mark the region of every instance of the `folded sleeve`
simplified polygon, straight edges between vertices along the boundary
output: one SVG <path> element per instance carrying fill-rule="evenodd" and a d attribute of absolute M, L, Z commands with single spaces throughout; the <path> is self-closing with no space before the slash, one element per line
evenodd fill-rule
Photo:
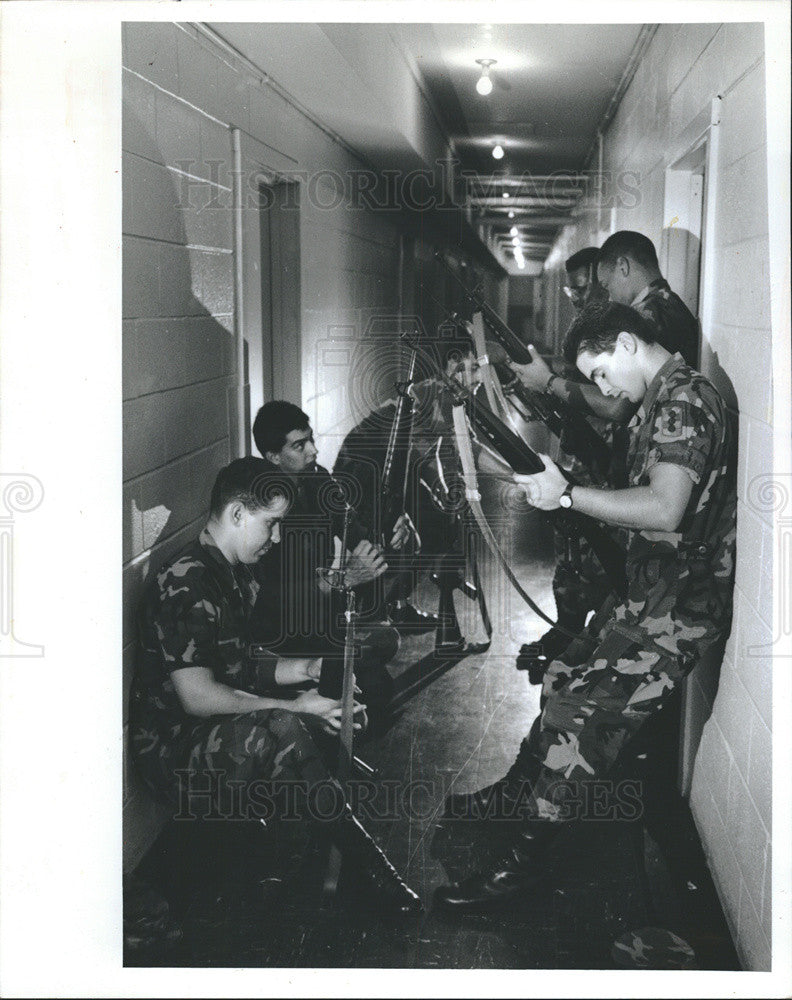
<path fill-rule="evenodd" d="M 684 468 L 695 484 L 699 483 L 708 465 L 710 456 L 715 445 L 715 426 L 703 408 L 687 400 L 673 398 L 662 403 L 655 412 L 654 417 L 647 470 L 659 463 L 673 464 Z"/>

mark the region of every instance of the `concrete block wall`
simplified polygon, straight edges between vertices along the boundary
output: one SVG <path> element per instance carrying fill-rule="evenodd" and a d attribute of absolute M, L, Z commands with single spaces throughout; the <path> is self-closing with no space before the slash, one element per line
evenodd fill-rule
<path fill-rule="evenodd" d="M 689 722 L 698 743 L 689 801 L 744 968 L 759 971 L 771 968 L 771 827 L 772 560 L 773 556 L 772 507 L 765 492 L 772 466 L 772 334 L 770 314 L 767 163 L 765 108 L 764 27 L 760 24 L 661 24 L 604 138 L 604 169 L 616 185 L 620 176 L 638 187 L 638 196 L 605 204 L 600 232 L 596 204 L 592 199 L 575 224 L 563 232 L 554 248 L 544 280 L 549 294 L 568 254 L 619 229 L 635 229 L 648 235 L 659 249 L 668 219 L 663 219 L 665 172 L 678 139 L 716 95 L 722 97 L 713 242 L 705 248 L 714 271 L 715 299 L 702 332 L 702 369 L 718 386 L 739 418 L 738 508 L 738 546 L 733 629 L 721 664 L 701 664 L 688 683 Z"/>
<path fill-rule="evenodd" d="M 337 205 L 338 179 L 363 166 L 340 144 L 232 56 L 191 26 L 162 23 L 126 23 L 123 28 L 124 350 L 124 718 L 134 656 L 134 615 L 144 575 L 197 533 L 203 522 L 211 484 L 218 469 L 238 453 L 236 418 L 241 383 L 234 337 L 231 125 L 242 130 L 243 171 L 254 168 L 276 178 L 299 179 L 299 312 L 284 319 L 283 343 L 275 346 L 273 391 L 300 404 L 312 418 L 323 463 L 331 466 L 343 435 L 353 424 L 348 387 L 351 372 L 368 363 L 359 342 L 371 314 L 398 311 L 399 239 L 396 223 L 345 201 Z M 164 816 L 141 790 L 125 760 L 124 795 L 125 868 L 133 868 L 159 830 Z M 251 355 L 264 323 L 260 311 L 243 316 L 243 333 Z M 260 261 L 242 253 L 243 282 L 260 282 Z M 245 201 L 243 226 L 258 226 L 254 198 Z M 353 349 L 343 364 L 333 347 L 336 340 Z M 246 194 L 255 193 L 256 176 L 245 174 Z M 256 247 L 255 236 L 244 247 Z"/>

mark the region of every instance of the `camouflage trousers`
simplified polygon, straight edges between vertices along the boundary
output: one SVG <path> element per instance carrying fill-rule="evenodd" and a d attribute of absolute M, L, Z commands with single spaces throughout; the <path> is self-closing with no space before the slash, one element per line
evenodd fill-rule
<path fill-rule="evenodd" d="M 554 545 L 556 565 L 552 585 L 558 620 L 561 625 L 575 629 L 581 629 L 589 612 L 598 609 L 605 597 L 611 589 L 611 583 L 586 539 L 579 537 L 568 539 L 567 535 L 559 530 L 554 530 Z"/>
<path fill-rule="evenodd" d="M 524 818 L 563 821 L 579 818 L 582 784 L 610 774 L 621 754 L 646 720 L 659 711 L 695 663 L 695 659 L 684 659 L 626 635 L 609 625 L 601 634 L 598 644 L 591 653 L 581 647 L 577 653 L 589 653 L 581 658 L 575 655 L 575 642 L 564 655 L 565 659 L 552 661 L 545 674 L 539 723 L 524 742 L 523 749 L 538 765 L 527 790 L 528 796 L 519 811 Z"/>
<path fill-rule="evenodd" d="M 318 748 L 300 715 L 283 709 L 269 709 L 234 715 L 215 715 L 185 727 L 174 745 L 162 744 L 155 761 L 139 754 L 137 761 L 141 775 L 153 792 L 177 808 L 176 819 L 205 818 L 265 819 L 282 811 L 275 799 L 275 788 L 280 795 L 289 784 L 320 794 L 327 791 L 335 801 L 337 786 L 333 785 Z"/>

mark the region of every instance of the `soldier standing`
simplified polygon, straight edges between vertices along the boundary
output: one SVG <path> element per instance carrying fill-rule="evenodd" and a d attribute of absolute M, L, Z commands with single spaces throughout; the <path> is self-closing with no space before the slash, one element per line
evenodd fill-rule
<path fill-rule="evenodd" d="M 520 822 L 508 855 L 491 868 L 437 891 L 440 906 L 461 912 L 493 908 L 517 899 L 539 879 L 545 850 L 581 804 L 581 782 L 607 775 L 644 722 L 656 713 L 708 648 L 729 634 L 736 530 L 734 438 L 724 403 L 713 384 L 659 344 L 653 327 L 636 311 L 618 304 L 588 307 L 575 322 L 567 339 L 580 371 L 609 399 L 624 400 L 637 410 L 630 424 L 627 489 L 609 490 L 570 485 L 552 461 L 544 455 L 545 472 L 518 478 L 531 504 L 544 511 L 563 507 L 630 530 L 627 558 L 628 594 L 599 632 L 596 648 L 583 658 L 567 654 L 551 663 L 544 679 L 542 712 L 508 774 L 494 785 L 468 796 L 454 796 L 453 808 L 477 819 L 486 816 L 497 803 L 501 816 L 509 810 Z"/>
<path fill-rule="evenodd" d="M 688 365 L 696 366 L 698 356 L 698 322 L 661 275 L 654 245 L 648 237 L 636 231 L 621 230 L 610 236 L 596 254 L 596 260 L 588 283 L 581 277 L 569 282 L 569 296 L 576 307 L 596 289 L 596 301 L 605 296 L 611 301 L 634 308 L 652 324 L 657 342 L 671 353 L 679 352 Z M 600 432 L 608 428 L 607 436 L 614 449 L 614 464 L 608 479 L 609 486 L 621 486 L 626 437 L 621 426 L 633 416 L 634 408 L 625 398 L 604 397 L 592 386 L 553 373 L 531 346 L 533 364 L 512 366 L 528 388 L 553 393 L 588 416 Z M 597 594 L 608 593 L 592 553 L 584 547 L 581 556 L 581 572 L 571 576 L 566 570 L 568 559 L 558 559 L 554 586 L 559 624 L 573 630 L 581 628 Z M 538 675 L 554 655 L 559 655 L 565 647 L 566 639 L 560 632 L 551 630 L 538 643 L 521 648 L 518 665 Z M 566 338 L 563 355 L 570 366 L 576 366 L 575 347 Z M 579 479 L 583 469 L 569 468 Z M 557 542 L 557 555 L 564 555 Z M 576 260 L 573 256 L 567 263 L 567 268 Z M 585 474 L 585 482 L 592 483 L 591 477 Z M 580 254 L 586 254 L 594 248 L 588 248 Z M 541 647 L 541 655 L 537 656 L 537 647 Z"/>
<path fill-rule="evenodd" d="M 657 339 L 671 353 L 679 352 L 688 365 L 695 367 L 698 362 L 698 321 L 678 295 L 674 293 L 660 271 L 655 246 L 649 238 L 636 231 L 623 230 L 615 233 L 605 241 L 599 251 L 597 266 L 598 281 L 607 293 L 610 301 L 630 306 L 639 312 L 653 324 Z"/>
<path fill-rule="evenodd" d="M 569 643 L 568 631 L 577 632 L 583 628 L 589 613 L 598 609 L 610 588 L 608 579 L 588 543 L 559 529 L 554 529 L 554 549 L 556 565 L 552 583 L 558 625 L 567 631 L 552 627 L 536 642 L 523 644 L 517 658 L 517 669 L 528 670 L 531 683 L 539 683 L 548 663 L 563 651 Z M 607 292 L 597 281 L 597 247 L 585 247 L 572 255 L 565 261 L 566 281 L 564 289 L 578 315 L 589 303 L 607 301 Z M 621 467 L 615 456 L 611 468 L 594 472 L 571 454 L 566 436 L 561 435 L 559 461 L 581 484 L 618 486 Z M 624 449 L 615 426 L 611 421 L 588 413 L 587 417 L 593 428 L 611 448 Z M 574 359 L 564 369 L 564 378 L 576 382 L 582 379 L 575 366 Z M 548 392 L 559 377 L 550 375 Z"/>

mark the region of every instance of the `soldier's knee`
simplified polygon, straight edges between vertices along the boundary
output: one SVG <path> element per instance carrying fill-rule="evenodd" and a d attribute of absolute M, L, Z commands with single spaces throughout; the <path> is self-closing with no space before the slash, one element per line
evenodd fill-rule
<path fill-rule="evenodd" d="M 397 629 L 389 626 L 379 626 L 372 629 L 363 642 L 363 654 L 367 655 L 381 663 L 386 663 L 395 657 L 400 647 L 400 637 Z"/>
<path fill-rule="evenodd" d="M 303 723 L 298 714 L 284 709 L 273 709 L 266 713 L 267 717 L 266 721 L 268 729 L 273 732 L 277 732 L 281 737 L 290 738 L 295 738 L 301 736 L 307 732 Z"/>

